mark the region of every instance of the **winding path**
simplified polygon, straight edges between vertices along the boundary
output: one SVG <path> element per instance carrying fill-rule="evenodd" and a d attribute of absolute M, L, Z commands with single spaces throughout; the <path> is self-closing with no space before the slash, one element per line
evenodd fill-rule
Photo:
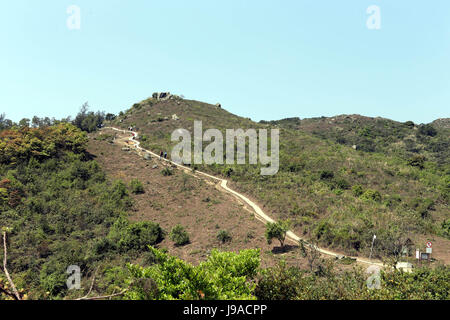
<path fill-rule="evenodd" d="M 226 191 L 239 198 L 253 208 L 256 217 L 266 223 L 270 222 L 272 223 L 276 221 L 263 212 L 261 208 L 255 203 L 243 195 L 233 190 L 227 186 L 227 180 L 196 170 L 195 173 L 220 182 L 220 186 Z M 137 140 L 138 136 L 138 132 L 129 131 L 112 127 L 105 127 L 102 129 L 110 129 L 128 134 L 132 134 L 128 139 L 138 151 L 150 154 L 156 157 L 160 157 L 155 153 L 140 147 L 140 142 Z M 378 261 L 363 259 L 356 257 L 350 257 L 363 264 L 379 266 L 384 268 L 384 264 Z M 299 237 L 291 231 L 287 231 L 287 237 L 288 239 L 298 244 L 302 239 L 307 246 L 312 246 L 303 239 Z M 317 247 L 316 249 L 321 253 L 329 256 L 338 257 L 342 256 L 341 254 Z M 193 171 L 191 168 L 181 165 L 170 160 L 163 158 L 160 160 L 163 160 L 185 170 Z"/>

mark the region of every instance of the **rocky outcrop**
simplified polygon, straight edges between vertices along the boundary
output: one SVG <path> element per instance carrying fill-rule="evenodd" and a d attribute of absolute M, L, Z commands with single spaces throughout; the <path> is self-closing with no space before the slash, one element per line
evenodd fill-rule
<path fill-rule="evenodd" d="M 172 98 L 174 96 L 169 93 L 171 92 L 154 92 L 152 96 L 153 98 L 158 100 L 159 101 L 164 101 Z"/>

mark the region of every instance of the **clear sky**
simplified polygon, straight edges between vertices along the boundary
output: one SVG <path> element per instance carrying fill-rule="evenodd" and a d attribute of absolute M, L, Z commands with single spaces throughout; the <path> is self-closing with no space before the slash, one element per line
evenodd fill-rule
<path fill-rule="evenodd" d="M 43 0 L 0 0 L 0 113 L 15 121 L 35 115 L 60 118 L 76 114 L 82 104 L 88 100 L 91 109 L 117 113 L 146 98 L 156 91 L 169 91 L 192 99 L 213 103 L 219 102 L 230 112 L 257 120 L 273 120 L 288 117 L 308 117 L 358 113 L 363 115 L 385 117 L 400 121 L 429 122 L 437 118 L 450 117 L 450 0 L 423 1 L 409 0 L 206 0 L 129 0 Z M 368 29 L 366 22 L 370 15 L 366 11 L 372 4 L 380 7 L 381 29 L 375 30 Z M 80 30 L 69 30 L 67 7 L 74 4 L 81 9 Z"/>

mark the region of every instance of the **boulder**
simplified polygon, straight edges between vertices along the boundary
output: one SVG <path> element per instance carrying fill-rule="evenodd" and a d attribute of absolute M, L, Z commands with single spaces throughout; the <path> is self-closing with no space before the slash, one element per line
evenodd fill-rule
<path fill-rule="evenodd" d="M 216 103 L 216 105 L 214 105 L 218 108 L 221 108 L 221 104 L 220 103 Z"/>
<path fill-rule="evenodd" d="M 124 147 L 120 150 L 124 151 L 128 151 L 127 152 L 131 150 L 129 147 Z"/>
<path fill-rule="evenodd" d="M 150 154 L 146 153 L 144 153 L 144 156 L 143 156 L 145 160 L 150 160 L 151 158 Z"/>

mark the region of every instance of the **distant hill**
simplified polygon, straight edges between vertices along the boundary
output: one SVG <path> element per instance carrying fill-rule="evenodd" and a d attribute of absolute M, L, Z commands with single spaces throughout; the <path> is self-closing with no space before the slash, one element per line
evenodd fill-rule
<path fill-rule="evenodd" d="M 403 123 L 379 117 L 375 118 L 352 114 L 354 115 L 340 115 L 333 117 L 325 117 L 305 119 L 291 118 L 275 121 L 264 121 L 260 123 L 268 123 L 291 129 L 303 131 L 325 140 L 329 140 L 341 144 L 354 147 L 358 150 L 369 152 L 379 152 L 399 156 L 405 159 L 409 159 L 421 154 L 428 160 L 433 161 L 440 165 L 448 165 L 450 161 L 450 124 L 449 119 L 439 119 L 430 124 L 415 124 L 409 121 Z"/>

